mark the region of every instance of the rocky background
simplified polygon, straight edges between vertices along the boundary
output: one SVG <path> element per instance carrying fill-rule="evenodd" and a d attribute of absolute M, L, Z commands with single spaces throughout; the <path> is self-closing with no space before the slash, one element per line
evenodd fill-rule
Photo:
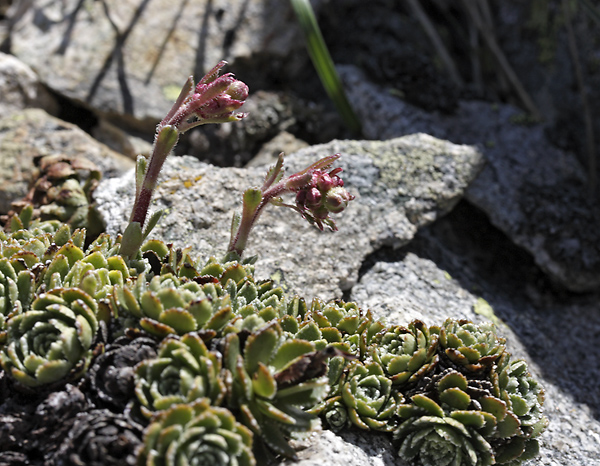
<path fill-rule="evenodd" d="M 580 2 L 554 0 L 475 2 L 320 0 L 312 3 L 351 102 L 363 125 L 360 136 L 345 129 L 323 90 L 305 50 L 302 35 L 288 2 L 277 0 L 202 0 L 173 2 L 160 0 L 65 0 L 60 2 L 0 1 L 2 51 L 0 67 L 0 214 L 26 193 L 35 159 L 48 154 L 84 155 L 99 166 L 105 177 L 94 195 L 111 233 L 123 230 L 133 194 L 132 162 L 136 154 L 149 152 L 155 126 L 168 109 L 188 75 L 201 76 L 222 58 L 252 92 L 243 110 L 251 115 L 239 124 L 198 128 L 185 135 L 177 149 L 180 156 L 169 159 L 154 204 L 169 210 L 153 234 L 207 256 L 224 252 L 232 210 L 238 208 L 242 189 L 259 183 L 269 159 L 284 150 L 290 169 L 340 151 L 348 188 L 358 196 L 340 220 L 336 235 L 316 232 L 289 211 L 274 209 L 265 214 L 255 232 L 248 253 L 260 255 L 256 275 L 276 279 L 292 293 L 325 298 L 344 297 L 372 310 L 378 318 L 405 323 L 417 317 L 432 325 L 452 316 L 497 322 L 511 352 L 525 358 L 546 389 L 546 412 L 551 424 L 541 438 L 542 452 L 534 465 L 592 465 L 600 461 L 600 208 L 596 158 L 600 120 L 600 26 Z M 336 435 L 325 430 L 299 442 L 301 465 L 401 465 L 387 438 L 351 431 Z M 14 434 L 7 425 L 0 427 L 0 446 Z M 49 410 L 54 406 L 51 400 L 30 409 Z"/>

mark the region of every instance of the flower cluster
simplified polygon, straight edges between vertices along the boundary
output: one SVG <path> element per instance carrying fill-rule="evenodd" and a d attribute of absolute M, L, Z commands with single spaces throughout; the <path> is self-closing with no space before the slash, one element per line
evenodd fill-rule
<path fill-rule="evenodd" d="M 309 182 L 303 185 L 297 192 L 295 201 L 298 208 L 304 218 L 317 225 L 323 231 L 323 224 L 327 225 L 331 230 L 337 230 L 335 224 L 329 217 L 330 213 L 341 213 L 355 197 L 344 188 L 344 181 L 337 175 L 343 170 L 339 167 L 332 170 L 328 173 L 322 169 L 318 169 L 313 172 Z"/>

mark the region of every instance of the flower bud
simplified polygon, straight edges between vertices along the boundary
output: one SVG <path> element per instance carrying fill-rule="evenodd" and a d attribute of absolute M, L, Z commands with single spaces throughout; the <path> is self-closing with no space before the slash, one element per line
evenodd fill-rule
<path fill-rule="evenodd" d="M 339 213 L 343 211 L 347 206 L 350 200 L 354 199 L 354 196 L 349 194 L 343 187 L 340 186 L 333 188 L 327 192 L 324 203 L 324 207 L 331 213 Z"/>
<path fill-rule="evenodd" d="M 248 96 L 249 90 L 248 86 L 244 83 L 240 81 L 236 81 L 231 84 L 228 88 L 226 92 L 232 99 L 239 101 L 245 101 Z"/>
<path fill-rule="evenodd" d="M 335 182 L 332 178 L 328 173 L 323 173 L 318 177 L 317 184 L 317 188 L 323 192 L 327 192 L 328 191 L 335 186 L 336 186 Z"/>
<path fill-rule="evenodd" d="M 310 188 L 306 193 L 306 198 L 305 202 L 308 208 L 309 207 L 313 206 L 317 206 L 320 204 L 322 196 L 320 191 L 316 188 Z"/>

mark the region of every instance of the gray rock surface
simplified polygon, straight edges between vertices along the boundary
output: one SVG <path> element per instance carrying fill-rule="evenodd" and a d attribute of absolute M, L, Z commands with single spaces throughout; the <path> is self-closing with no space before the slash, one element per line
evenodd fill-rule
<path fill-rule="evenodd" d="M 285 460 L 280 465 L 292 466 L 409 466 L 406 462 L 398 458 L 388 436 L 380 433 L 365 433 L 360 431 L 352 430 L 337 433 L 327 430 L 313 432 L 306 438 L 295 442 L 295 448 L 297 448 L 299 461 Z"/>
<path fill-rule="evenodd" d="M 57 92 L 96 109 L 101 113 L 124 116 L 140 124 L 147 120 L 153 125 L 164 116 L 177 96 L 187 76 L 194 74 L 197 79 L 223 59 L 233 64 L 259 54 L 281 58 L 289 55 L 293 47 L 303 47 L 289 2 L 274 0 L 250 0 L 242 2 L 227 0 L 201 0 L 174 3 L 168 0 L 108 0 L 103 2 L 71 0 L 51 3 L 35 0 L 22 9 L 11 30 L 11 52 L 34 69 Z"/>
<path fill-rule="evenodd" d="M 56 101 L 42 85 L 38 77 L 32 69 L 13 56 L 0 52 L 0 114 L 6 116 L 11 113 L 30 107 L 42 108 L 51 113 L 56 113 L 58 109 L 58 105 Z"/>
<path fill-rule="evenodd" d="M 373 84 L 356 68 L 347 66 L 341 69 L 351 102 L 362 121 L 366 138 L 387 139 L 417 132 L 422 132 L 460 144 L 478 144 L 488 161 L 485 169 L 467 191 L 468 200 L 486 212 L 493 224 L 509 235 L 515 243 L 531 252 L 539 266 L 556 281 L 568 289 L 579 292 L 597 290 L 600 286 L 600 205 L 589 196 L 585 184 L 585 174 L 575 156 L 551 145 L 545 136 L 543 124 L 532 124 L 514 107 L 477 101 L 461 102 L 455 115 L 428 113 L 393 96 L 385 89 Z"/>
<path fill-rule="evenodd" d="M 317 296 L 327 299 L 340 296 L 355 284 L 362 261 L 366 255 L 383 245 L 401 246 L 411 240 L 418 228 L 450 210 L 484 164 L 480 154 L 471 147 L 455 145 L 420 134 L 388 141 L 337 141 L 304 149 L 287 158 L 288 174 L 300 170 L 326 155 L 342 153 L 340 161 L 346 186 L 357 198 L 340 218 L 338 224 L 343 234 L 321 232 L 307 224 L 300 216 L 288 209 L 269 208 L 261 217 L 252 235 L 247 251 L 248 255 L 259 254 L 258 277 L 276 277 L 293 292 L 301 291 L 308 299 Z M 200 256 L 224 254 L 229 238 L 229 228 L 233 211 L 240 209 L 242 190 L 262 182 L 267 167 L 244 170 L 228 168 L 221 169 L 201 163 L 188 157 L 167 159 L 155 197 L 154 208 L 168 208 L 167 212 L 152 235 L 183 246 L 192 245 Z M 109 222 L 108 231 L 112 233 L 124 230 L 133 198 L 133 174 L 104 182 L 96 192 L 97 205 Z"/>
<path fill-rule="evenodd" d="M 106 177 L 115 176 L 125 172 L 133 167 L 133 161 L 99 143 L 79 128 L 56 118 L 40 109 L 26 109 L 0 119 L 0 212 L 5 213 L 10 209 L 11 202 L 20 199 L 26 194 L 34 166 L 33 161 L 35 157 L 56 154 L 71 156 L 82 156 L 95 163 Z"/>

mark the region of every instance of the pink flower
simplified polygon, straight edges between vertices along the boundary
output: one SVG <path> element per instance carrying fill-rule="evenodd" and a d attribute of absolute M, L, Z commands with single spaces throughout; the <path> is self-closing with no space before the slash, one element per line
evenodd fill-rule
<path fill-rule="evenodd" d="M 303 185 L 297 182 L 294 185 L 292 189 L 296 192 L 296 206 L 303 217 L 315 224 L 322 230 L 324 224 L 328 226 L 333 231 L 337 230 L 335 223 L 329 216 L 330 213 L 341 213 L 352 199 L 356 198 L 343 187 L 345 182 L 337 175 L 343 170 L 339 167 L 327 172 L 320 168 L 312 170 L 310 180 Z"/>
<path fill-rule="evenodd" d="M 210 123 L 220 123 L 238 121 L 245 117 L 245 113 L 235 113 L 244 103 L 248 95 L 248 88 L 246 84 L 234 78 L 232 72 L 219 77 L 220 70 L 226 65 L 226 61 L 221 61 L 199 81 L 195 88 L 191 77 L 171 110 L 159 126 L 171 125 L 182 133 L 195 126 Z"/>

